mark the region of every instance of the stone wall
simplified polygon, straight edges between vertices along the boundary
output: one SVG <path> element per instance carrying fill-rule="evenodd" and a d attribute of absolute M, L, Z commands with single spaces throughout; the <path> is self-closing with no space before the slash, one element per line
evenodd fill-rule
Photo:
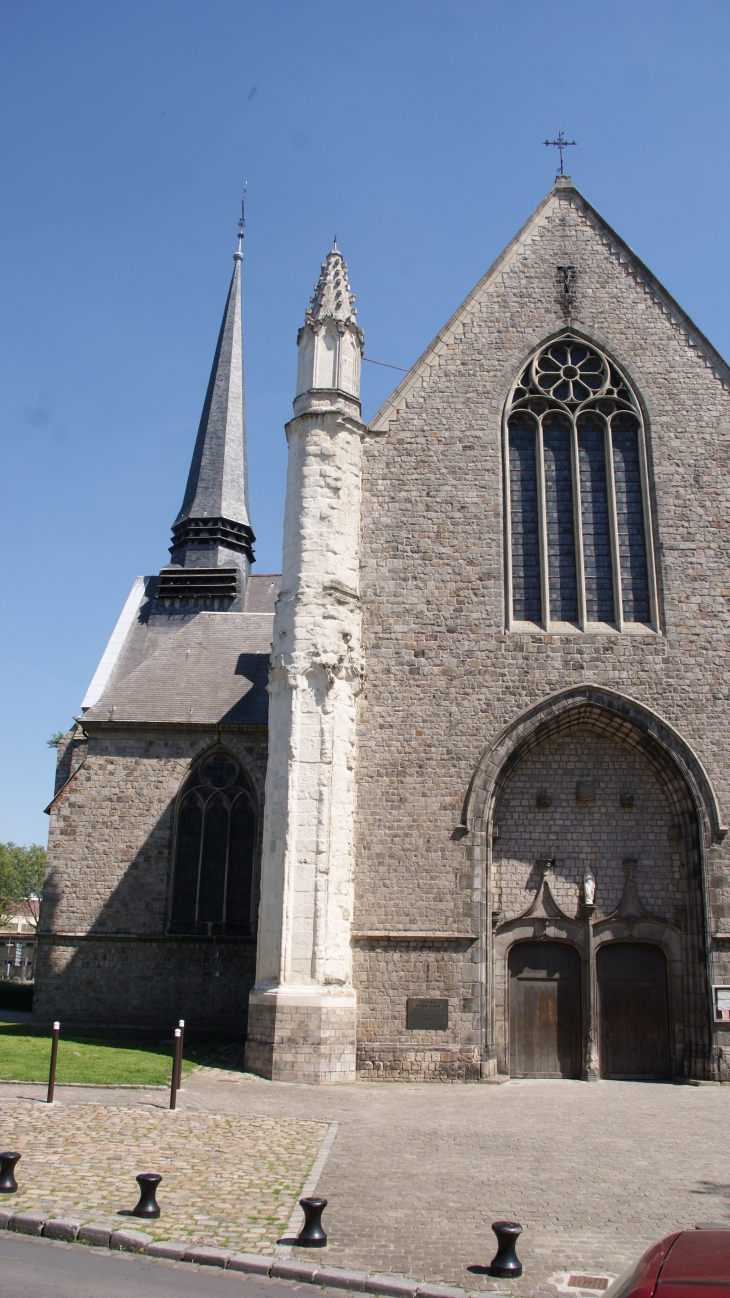
<path fill-rule="evenodd" d="M 168 1025 L 183 1017 L 200 1027 L 244 1033 L 247 996 L 254 979 L 255 943 L 248 939 L 172 939 L 165 937 L 170 895 L 175 800 L 193 762 L 212 744 L 225 743 L 243 763 L 262 810 L 266 759 L 266 735 L 262 727 L 243 732 L 175 727 L 148 729 L 89 723 L 88 741 L 77 731 L 59 751 L 58 793 L 51 808 L 46 885 L 41 916 L 34 1021 L 41 1026 L 58 1017 L 79 1027 L 110 1028 Z M 258 872 L 262 815 L 254 869 Z"/>
<path fill-rule="evenodd" d="M 467 303 L 374 424 L 364 449 L 362 600 L 366 684 L 359 711 L 355 930 L 485 931 L 488 896 L 486 822 L 467 834 L 458 830 L 471 781 L 483 756 L 522 714 L 564 689 L 594 683 L 642 704 L 666 720 L 699 757 L 726 818 L 730 797 L 730 685 L 724 667 L 730 623 L 730 562 L 726 540 L 730 523 L 730 397 L 727 371 L 628 252 L 569 189 L 556 193 Z M 607 351 L 630 376 L 642 402 L 646 419 L 661 617 L 660 632 L 506 631 L 501 413 L 512 384 L 531 350 L 569 326 Z M 394 945 L 387 967 L 357 959 L 359 996 L 377 1009 L 360 1013 L 373 1039 L 388 1039 L 405 1055 L 412 1041 L 384 1007 L 393 995 L 401 1005 L 411 982 L 411 955 Z M 708 932 L 730 928 L 730 868 L 722 833 L 704 834 L 702 849 Z M 660 859 L 667 848 L 645 823 L 649 837 L 636 840 L 633 853 L 645 862 L 643 883 L 661 906 L 671 904 L 676 878 Z M 429 985 L 430 993 L 471 999 L 475 968 L 466 962 L 444 969 Z M 710 940 L 710 980 L 730 981 L 729 949 Z M 561 296 L 559 266 L 575 266 L 571 304 Z M 561 803 L 567 835 L 576 810 Z M 466 1021 L 460 1043 L 471 1045 L 472 1025 Z M 726 1038 L 722 1028 L 716 1035 L 716 1057 Z M 487 1032 L 486 1009 L 479 1028 L 483 1042 Z M 556 844 L 558 857 L 577 856 Z"/>

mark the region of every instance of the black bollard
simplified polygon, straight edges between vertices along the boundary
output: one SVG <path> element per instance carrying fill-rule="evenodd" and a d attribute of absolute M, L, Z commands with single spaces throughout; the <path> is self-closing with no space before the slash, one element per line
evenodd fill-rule
<path fill-rule="evenodd" d="M 156 1190 L 162 1179 L 162 1175 L 150 1173 L 143 1173 L 135 1176 L 140 1188 L 140 1199 L 132 1212 L 132 1216 L 150 1219 L 160 1217 L 161 1211 L 155 1196 Z"/>
<path fill-rule="evenodd" d="M 498 1221 L 491 1224 L 497 1238 L 498 1250 L 490 1265 L 490 1274 L 495 1277 L 511 1279 L 520 1277 L 523 1272 L 522 1265 L 516 1255 L 516 1243 L 519 1236 L 522 1232 L 522 1226 L 518 1223 L 510 1221 Z"/>
<path fill-rule="evenodd" d="M 60 1022 L 56 1021 L 53 1024 L 53 1033 L 48 1085 L 47 1094 L 47 1103 L 53 1103 L 54 1098 L 55 1080 L 57 1061 Z"/>
<path fill-rule="evenodd" d="M 325 1247 L 327 1243 L 327 1236 L 322 1226 L 321 1219 L 322 1213 L 327 1204 L 327 1199 L 318 1197 L 309 1197 L 298 1200 L 304 1212 L 305 1222 L 296 1240 L 297 1246 L 306 1247 Z"/>
<path fill-rule="evenodd" d="M 18 1189 L 18 1185 L 14 1175 L 14 1169 L 21 1156 L 20 1152 L 8 1151 L 0 1152 L 0 1193 L 15 1193 Z"/>
<path fill-rule="evenodd" d="M 184 1048 L 184 1019 L 178 1019 L 178 1028 L 181 1029 L 181 1055 L 179 1055 L 178 1064 L 178 1080 L 177 1082 L 178 1090 L 181 1089 L 182 1083 L 182 1055 Z"/>
<path fill-rule="evenodd" d="M 174 1032 L 174 1042 L 173 1057 L 171 1075 L 171 1084 L 169 1108 L 172 1110 L 176 1109 L 178 1082 L 178 1075 L 181 1069 L 181 1031 L 178 1027 Z"/>

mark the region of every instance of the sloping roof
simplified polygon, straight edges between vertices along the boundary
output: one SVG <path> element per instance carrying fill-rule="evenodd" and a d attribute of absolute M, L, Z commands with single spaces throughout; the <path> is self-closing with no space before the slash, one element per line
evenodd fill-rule
<path fill-rule="evenodd" d="M 266 725 L 268 712 L 267 682 L 273 617 L 266 613 L 201 612 L 175 633 L 158 640 L 156 650 L 126 675 L 114 678 L 98 702 L 84 714 L 83 723 L 96 721 L 187 724 L 245 724 Z"/>
<path fill-rule="evenodd" d="M 474 312 L 488 295 L 496 282 L 516 261 L 561 203 L 571 202 L 594 227 L 602 240 L 623 265 L 644 284 L 659 307 L 675 327 L 683 333 L 688 344 L 697 350 L 722 384 L 730 389 L 730 367 L 705 336 L 647 267 L 574 186 L 569 176 L 558 176 L 554 186 L 389 397 L 370 422 L 369 427 L 372 432 L 388 432 L 391 421 L 406 404 L 411 394 L 425 381 Z"/>

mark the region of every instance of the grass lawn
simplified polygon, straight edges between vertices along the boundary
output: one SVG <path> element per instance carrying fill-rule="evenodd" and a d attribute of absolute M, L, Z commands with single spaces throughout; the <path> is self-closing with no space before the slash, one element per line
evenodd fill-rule
<path fill-rule="evenodd" d="M 105 1039 L 65 1036 L 61 1033 L 58 1053 L 56 1083 L 73 1082 L 93 1084 L 169 1084 L 171 1075 L 172 1044 L 130 1043 L 123 1045 Z M 0 1080 L 47 1082 L 49 1069 L 51 1044 L 50 1036 L 31 1036 L 27 1025 L 0 1023 Z M 183 1063 L 183 1076 L 188 1075 L 200 1059 L 211 1056 L 212 1048 L 208 1046 L 201 1049 L 186 1048 Z"/>

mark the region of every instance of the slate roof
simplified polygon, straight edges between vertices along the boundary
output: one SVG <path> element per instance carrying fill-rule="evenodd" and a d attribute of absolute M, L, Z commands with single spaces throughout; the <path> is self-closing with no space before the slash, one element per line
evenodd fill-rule
<path fill-rule="evenodd" d="M 244 613 L 200 611 L 192 614 L 150 615 L 157 578 L 145 578 L 145 595 L 124 641 L 101 697 L 84 712 L 83 722 L 135 722 L 153 724 L 230 724 L 267 725 L 268 710 L 267 685 L 274 605 L 280 582 L 279 575 L 258 575 L 249 579 Z"/>

